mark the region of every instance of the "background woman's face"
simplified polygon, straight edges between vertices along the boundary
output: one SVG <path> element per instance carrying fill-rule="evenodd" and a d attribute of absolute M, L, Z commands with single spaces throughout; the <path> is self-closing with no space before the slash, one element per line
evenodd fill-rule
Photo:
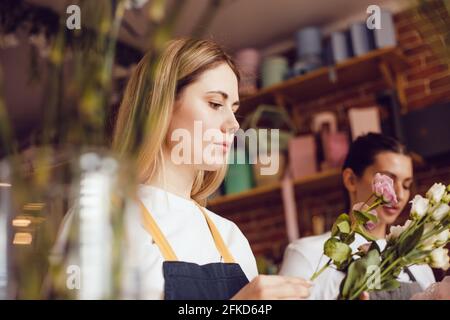
<path fill-rule="evenodd" d="M 366 168 L 362 177 L 356 179 L 356 184 L 355 199 L 354 203 L 366 201 L 372 192 L 372 179 L 377 172 L 390 176 L 394 182 L 394 186 L 399 203 L 395 207 L 389 208 L 385 206 L 379 207 L 377 210 L 378 217 L 381 222 L 387 224 L 393 224 L 409 201 L 411 185 L 413 181 L 413 167 L 411 158 L 408 156 L 392 152 L 382 152 L 377 155 L 373 164 Z"/>
<path fill-rule="evenodd" d="M 184 159 L 189 159 L 189 164 L 193 164 L 195 169 L 212 171 L 221 168 L 226 161 L 234 136 L 234 132 L 240 127 L 234 115 L 239 105 L 238 86 L 238 81 L 235 74 L 228 64 L 224 63 L 212 69 L 206 71 L 193 83 L 185 87 L 179 98 L 176 102 L 166 141 L 167 149 L 171 154 L 172 160 L 184 152 L 190 152 L 184 155 Z"/>

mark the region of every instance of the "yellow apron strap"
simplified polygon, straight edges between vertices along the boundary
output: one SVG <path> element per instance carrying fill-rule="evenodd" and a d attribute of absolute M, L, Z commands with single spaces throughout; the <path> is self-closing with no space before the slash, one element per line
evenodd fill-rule
<path fill-rule="evenodd" d="M 149 211 L 141 201 L 139 201 L 140 206 L 142 210 L 140 210 L 142 218 L 143 226 L 152 237 L 162 254 L 166 262 L 167 261 L 179 261 L 175 253 L 160 229 L 152 216 Z M 194 203 L 198 206 L 205 218 L 214 240 L 216 246 L 225 263 L 234 263 L 235 261 L 224 242 L 220 234 L 212 220 L 209 217 L 203 207 L 194 201 Z"/>
<path fill-rule="evenodd" d="M 220 234 L 212 220 L 209 217 L 206 212 L 204 208 L 194 201 L 194 202 L 199 208 L 207 221 L 209 228 L 211 232 L 217 249 L 224 260 L 225 263 L 235 263 L 235 261 L 224 242 L 223 239 Z"/>
<path fill-rule="evenodd" d="M 141 209 L 140 211 L 142 218 L 143 226 L 152 237 L 166 261 L 178 261 L 178 259 L 174 252 L 172 248 L 162 233 L 156 222 L 148 210 L 142 202 L 143 201 L 139 201 Z"/>

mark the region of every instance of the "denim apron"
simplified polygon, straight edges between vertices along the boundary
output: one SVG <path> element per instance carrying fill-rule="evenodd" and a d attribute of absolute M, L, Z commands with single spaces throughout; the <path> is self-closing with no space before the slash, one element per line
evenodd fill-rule
<path fill-rule="evenodd" d="M 151 214 L 141 201 L 140 202 L 142 221 L 144 227 L 151 236 L 158 247 L 164 259 L 163 265 L 164 287 L 164 299 L 169 300 L 223 300 L 232 298 L 237 292 L 249 282 L 240 265 L 235 262 L 213 221 L 208 216 L 204 208 L 195 203 L 202 213 L 207 223 L 216 247 L 224 262 L 212 263 L 201 265 L 194 263 L 179 261 L 175 253 L 153 218 Z"/>

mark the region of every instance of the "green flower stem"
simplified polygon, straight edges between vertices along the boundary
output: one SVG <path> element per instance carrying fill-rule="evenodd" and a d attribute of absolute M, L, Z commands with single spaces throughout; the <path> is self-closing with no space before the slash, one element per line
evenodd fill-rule
<path fill-rule="evenodd" d="M 358 289 L 354 294 L 350 296 L 349 300 L 354 300 L 358 298 L 361 294 L 361 293 L 367 289 L 367 277 L 366 277 L 363 282 L 363 285 L 359 288 Z"/>
<path fill-rule="evenodd" d="M 369 197 L 364 203 L 363 206 L 369 202 L 375 195 L 373 192 Z"/>
<path fill-rule="evenodd" d="M 369 207 L 366 211 L 367 212 L 378 207 L 380 205 L 384 203 L 384 202 L 381 198 L 377 198 L 377 200 L 370 206 Z"/>
<path fill-rule="evenodd" d="M 382 271 L 380 276 L 382 283 L 386 275 L 401 262 L 408 262 L 409 258 L 409 254 L 404 257 L 400 257 L 395 260 L 383 271 Z M 359 297 L 363 291 L 367 289 L 366 282 L 367 281 L 365 281 L 361 288 L 359 288 L 356 292 L 356 293 L 351 296 L 350 300 L 353 300 Z M 390 260 L 388 255 L 383 261 L 380 266 L 380 269 L 383 269 L 383 266 Z M 406 263 L 401 267 L 408 265 L 408 263 Z"/>
<path fill-rule="evenodd" d="M 406 232 L 401 233 L 399 237 L 396 241 L 396 245 L 399 243 L 403 242 L 406 236 L 407 237 L 411 232 L 415 232 L 416 229 L 420 227 L 425 223 L 427 222 L 427 216 L 426 216 L 421 220 L 416 220 L 412 221 L 411 225 L 407 228 Z"/>
<path fill-rule="evenodd" d="M 366 278 L 363 284 L 350 298 L 350 300 L 354 300 L 360 296 L 363 291 L 367 290 L 367 283 Z M 390 264 L 388 268 L 382 272 L 380 277 L 383 281 L 383 276 L 387 276 L 385 275 L 394 268 L 402 259 L 403 258 L 398 258 L 398 259 L 393 262 L 395 263 Z"/>
<path fill-rule="evenodd" d="M 415 232 L 416 229 L 421 227 L 422 226 L 430 220 L 430 216 L 427 215 L 422 218 L 422 219 L 415 221 L 413 221 L 411 225 L 408 227 L 407 231 L 401 234 L 396 242 L 397 243 L 401 243 L 405 238 L 407 236 L 412 232 Z"/>
<path fill-rule="evenodd" d="M 385 267 L 386 264 L 389 263 L 390 259 L 389 259 L 392 255 L 391 253 L 393 252 L 387 252 L 388 254 L 385 259 L 384 258 L 380 265 L 380 269 L 384 269 L 382 268 Z"/>
<path fill-rule="evenodd" d="M 314 281 L 319 275 L 329 267 L 332 261 L 330 258 L 329 261 L 318 271 L 314 273 L 310 279 L 310 281 Z"/>
<path fill-rule="evenodd" d="M 384 270 L 381 274 L 381 278 L 383 279 L 383 277 L 387 275 L 387 273 L 393 269 L 395 267 L 396 267 L 399 262 L 403 261 L 407 261 L 407 258 L 403 257 L 399 257 L 401 258 L 398 258 Z"/>

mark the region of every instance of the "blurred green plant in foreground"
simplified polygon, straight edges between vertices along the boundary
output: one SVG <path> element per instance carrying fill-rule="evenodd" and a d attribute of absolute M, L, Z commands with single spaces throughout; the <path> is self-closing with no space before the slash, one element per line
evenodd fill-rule
<path fill-rule="evenodd" d="M 12 34 L 17 30 L 25 30 L 48 45 L 43 73 L 38 67 L 35 49 L 31 53 L 30 77 L 36 81 L 44 73 L 45 89 L 43 104 L 42 128 L 33 136 L 34 145 L 24 150 L 17 138 L 4 101 L 0 76 L 0 160 L 0 183 L 0 199 L 8 199 L 0 204 L 0 223 L 4 217 L 8 223 L 0 226 L 0 236 L 8 245 L 8 250 L 0 251 L 0 279 L 5 275 L 6 285 L 0 284 L 0 298 L 29 299 L 52 298 L 119 298 L 121 294 L 121 272 L 124 249 L 124 212 L 127 198 L 133 198 L 137 182 L 134 177 L 134 153 L 152 126 L 147 121 L 146 98 L 151 87 L 159 55 L 166 42 L 171 39 L 176 22 L 187 1 L 176 1 L 168 8 L 165 0 L 88 0 L 66 1 L 66 6 L 77 4 L 81 10 L 81 29 L 67 29 L 65 12 L 55 21 L 47 11 L 20 0 L 4 0 L 0 5 L 0 37 Z M 111 151 L 109 125 L 115 116 L 111 101 L 114 83 L 113 70 L 117 61 L 118 37 L 126 10 L 141 10 L 152 30 L 146 37 L 145 47 L 150 51 L 150 73 L 140 88 L 138 113 L 132 115 L 134 122 L 131 140 L 133 146 L 126 155 L 118 155 Z M 84 267 L 109 264 L 88 283 L 93 290 L 68 291 L 66 264 L 76 255 Z M 56 234 L 62 219 L 73 216 L 64 242 L 55 245 Z M 201 19 L 204 29 L 223 1 L 215 0 L 210 2 Z M 98 222 L 106 216 L 111 237 L 104 243 L 92 243 L 93 236 L 104 231 L 105 224 Z M 94 233 L 86 231 L 84 220 L 88 212 L 89 217 L 95 216 L 98 221 Z M 98 253 L 95 261 L 83 260 L 83 254 L 93 252 L 108 252 L 108 257 Z M 108 283 L 107 288 L 98 280 L 100 276 Z M 196 28 L 194 36 L 200 36 L 201 28 Z M 48 260 L 49 254 L 53 263 L 49 266 Z M 2 270 L 3 261 L 7 268 Z"/>

